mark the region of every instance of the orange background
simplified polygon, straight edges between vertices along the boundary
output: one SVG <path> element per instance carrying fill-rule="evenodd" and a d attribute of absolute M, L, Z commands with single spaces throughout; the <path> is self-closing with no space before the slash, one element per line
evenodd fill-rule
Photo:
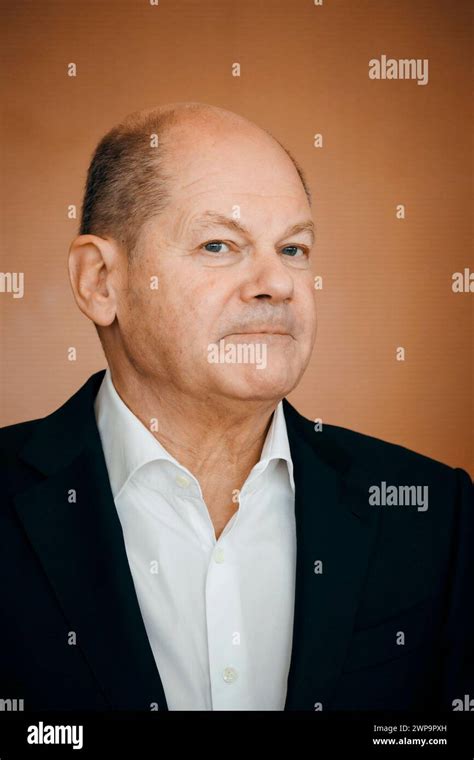
<path fill-rule="evenodd" d="M 451 292 L 452 274 L 473 265 L 470 255 L 470 153 L 469 130 L 470 2 L 437 0 L 325 0 L 320 8 L 308 0 L 160 0 L 157 7 L 144 0 L 21 1 L 0 2 L 3 20 L 2 61 L 4 71 L 2 116 L 1 271 L 25 272 L 25 294 L 22 300 L 1 292 L 2 401 L 1 425 L 46 415 L 61 404 L 96 370 L 106 366 L 94 328 L 76 308 L 67 278 L 66 255 L 79 223 L 67 218 L 67 206 L 75 203 L 79 214 L 88 162 L 97 142 L 111 126 L 129 112 L 172 101 L 197 100 L 231 109 L 267 128 L 291 150 L 306 172 L 313 194 L 318 237 L 315 273 L 323 276 L 324 288 L 319 293 L 319 332 L 312 362 L 298 388 L 288 398 L 303 414 L 399 443 L 474 474 L 472 428 L 472 294 Z M 429 58 L 429 83 L 422 87 L 412 80 L 374 81 L 368 78 L 368 61 L 383 54 L 395 58 Z M 406 206 L 406 220 L 398 220 L 394 213 L 401 202 Z M 323 133 L 324 148 L 313 148 L 314 133 Z M 405 347 L 406 362 L 395 361 L 396 346 Z M 69 62 L 77 64 L 77 78 L 66 76 Z M 67 348 L 77 348 L 77 362 L 67 361 Z M 232 77 L 232 63 L 241 63 L 241 78 Z"/>

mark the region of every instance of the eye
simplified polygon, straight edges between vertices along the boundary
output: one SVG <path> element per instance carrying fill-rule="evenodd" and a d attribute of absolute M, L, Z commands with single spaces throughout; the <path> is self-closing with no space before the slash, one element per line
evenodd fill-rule
<path fill-rule="evenodd" d="M 229 246 L 224 242 L 220 240 L 215 240 L 204 244 L 200 247 L 208 252 L 217 254 L 222 253 L 226 253 L 230 251 Z M 222 246 L 226 246 L 227 250 L 222 250 Z"/>
<path fill-rule="evenodd" d="M 301 254 L 298 255 L 298 251 L 301 251 L 303 256 L 308 256 L 308 249 L 304 246 L 293 246 L 285 246 L 281 251 L 292 257 L 300 257 Z"/>

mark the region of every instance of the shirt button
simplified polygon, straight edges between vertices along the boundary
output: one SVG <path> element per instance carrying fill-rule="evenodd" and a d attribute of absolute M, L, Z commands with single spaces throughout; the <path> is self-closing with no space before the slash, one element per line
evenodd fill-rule
<path fill-rule="evenodd" d="M 214 552 L 214 561 L 217 563 L 223 563 L 225 559 L 225 554 L 223 548 L 219 547 L 217 547 Z"/>
<path fill-rule="evenodd" d="M 238 676 L 238 673 L 236 669 L 230 666 L 229 666 L 224 669 L 223 674 L 223 678 L 226 683 L 234 683 Z"/>
<path fill-rule="evenodd" d="M 176 483 L 181 486 L 181 487 L 186 488 L 188 487 L 190 482 L 189 480 L 186 476 L 182 475 L 177 475 L 175 479 Z"/>

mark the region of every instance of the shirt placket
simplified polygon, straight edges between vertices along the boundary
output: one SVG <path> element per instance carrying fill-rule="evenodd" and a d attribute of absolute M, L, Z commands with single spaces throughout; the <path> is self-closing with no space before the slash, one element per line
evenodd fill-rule
<path fill-rule="evenodd" d="M 212 706 L 212 710 L 222 710 L 243 709 L 248 698 L 247 644 L 240 601 L 241 591 L 238 570 L 230 540 L 226 534 L 218 540 L 211 554 L 206 579 L 206 613 Z"/>

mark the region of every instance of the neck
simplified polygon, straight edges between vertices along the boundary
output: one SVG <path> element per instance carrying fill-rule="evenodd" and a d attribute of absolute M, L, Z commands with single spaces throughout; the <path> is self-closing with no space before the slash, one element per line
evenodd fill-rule
<path fill-rule="evenodd" d="M 222 399 L 220 404 L 215 398 L 191 396 L 167 382 L 152 383 L 135 373 L 124 375 L 111 367 L 111 374 L 116 391 L 127 406 L 174 458 L 194 475 L 203 487 L 207 482 L 225 481 L 239 490 L 255 463 L 259 461 L 272 416 L 278 400 L 256 400 Z"/>

